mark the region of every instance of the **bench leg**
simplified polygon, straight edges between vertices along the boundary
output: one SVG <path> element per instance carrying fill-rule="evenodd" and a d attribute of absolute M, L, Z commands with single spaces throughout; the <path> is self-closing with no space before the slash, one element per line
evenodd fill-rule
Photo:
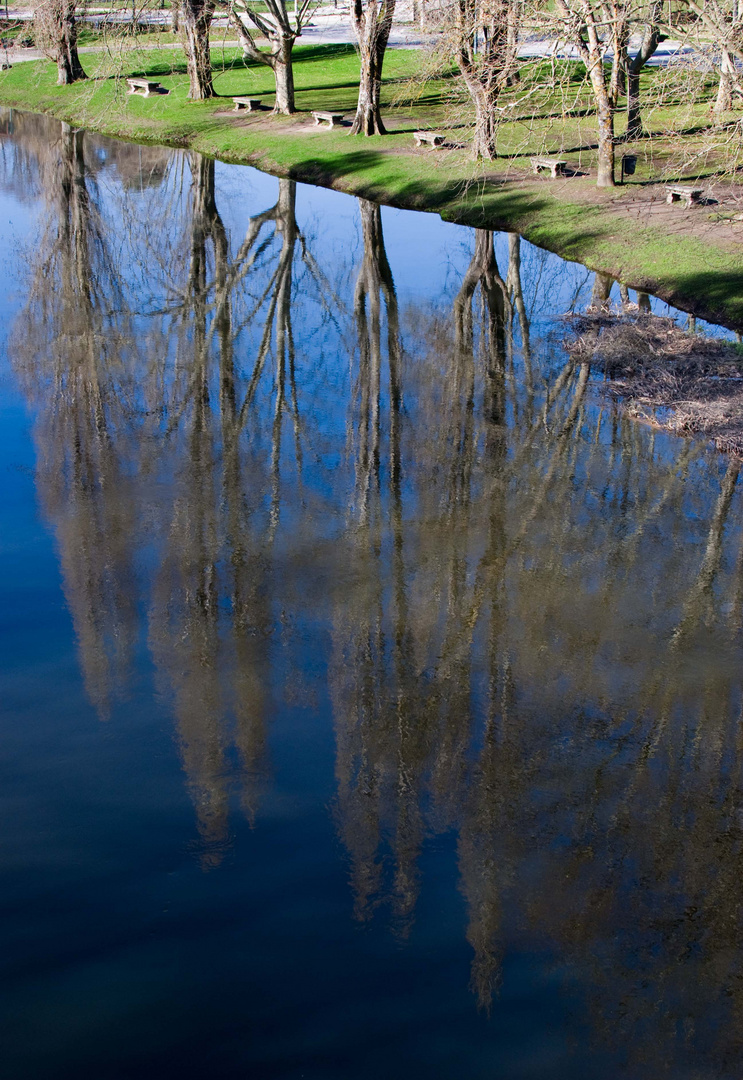
<path fill-rule="evenodd" d="M 670 204 L 674 203 L 679 200 L 680 196 L 676 193 L 672 192 L 669 192 L 666 201 L 669 205 Z"/>

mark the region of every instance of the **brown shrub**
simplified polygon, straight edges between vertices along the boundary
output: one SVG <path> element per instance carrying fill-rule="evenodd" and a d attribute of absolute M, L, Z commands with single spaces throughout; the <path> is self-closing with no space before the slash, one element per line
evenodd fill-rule
<path fill-rule="evenodd" d="M 564 343 L 577 360 L 590 360 L 592 367 L 606 375 L 605 392 L 622 402 L 631 414 L 678 434 L 704 434 L 720 449 L 743 456 L 743 350 L 736 344 L 683 330 L 673 319 L 642 313 L 600 311 L 566 318 L 571 332 Z"/>

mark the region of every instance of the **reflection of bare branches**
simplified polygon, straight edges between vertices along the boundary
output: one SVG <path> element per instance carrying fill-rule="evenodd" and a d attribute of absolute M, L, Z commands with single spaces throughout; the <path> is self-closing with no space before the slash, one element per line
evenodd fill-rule
<path fill-rule="evenodd" d="M 368 520 L 373 489 L 379 487 L 380 437 L 380 410 L 382 350 L 382 300 L 386 310 L 391 399 L 390 432 L 391 468 L 393 475 L 399 474 L 399 441 L 397 436 L 400 401 L 399 376 L 399 322 L 396 296 L 383 241 L 380 206 L 364 200 L 359 200 L 364 246 L 363 262 L 356 283 L 354 306 L 360 351 L 359 372 L 360 407 L 359 444 L 357 479 L 357 498 L 362 521 Z"/>
<path fill-rule="evenodd" d="M 533 375 L 531 357 L 530 327 L 522 285 L 521 276 L 521 239 L 518 234 L 510 233 L 508 237 L 509 243 L 509 261 L 507 277 L 507 287 L 512 300 L 512 309 L 518 315 L 521 343 L 521 353 L 523 362 L 525 383 L 527 391 L 526 407 L 528 416 L 531 417 L 533 397 Z"/>
<path fill-rule="evenodd" d="M 128 317 L 95 198 L 91 196 L 84 154 L 84 135 L 62 124 L 57 142 L 36 144 L 36 163 L 45 182 L 42 190 L 55 200 L 49 204 L 46 235 L 38 249 L 26 310 L 16 328 L 13 347 L 14 360 L 40 407 L 36 435 L 39 448 L 38 481 L 46 513 L 53 522 L 60 549 L 67 601 L 73 618 L 89 697 L 104 716 L 115 685 L 124 683 L 135 630 L 130 543 L 131 493 L 123 462 L 132 416 L 132 385 L 123 354 L 132 347 Z"/>
<path fill-rule="evenodd" d="M 359 517 L 359 572 L 367 583 L 370 612 L 338 635 L 347 642 L 339 648 L 334 690 L 339 714 L 349 716 L 348 730 L 338 727 L 339 812 L 343 839 L 351 858 L 357 918 L 367 918 L 372 905 L 380 900 L 382 869 L 378 856 L 381 829 L 380 808 L 391 800 L 390 822 L 393 869 L 389 897 L 399 934 L 408 933 L 418 892 L 418 860 L 422 830 L 418 778 L 421 756 L 420 715 L 414 705 L 415 678 L 411 652 L 404 543 L 401 410 L 402 406 L 401 347 L 397 298 L 383 239 L 380 207 L 359 199 L 364 253 L 355 289 L 354 308 L 359 346 L 356 495 Z M 389 517 L 391 529 L 389 559 L 383 558 L 378 543 L 383 521 L 383 497 L 380 462 L 383 451 L 383 358 L 386 351 L 388 374 Z M 389 624 L 379 617 L 383 595 L 389 586 L 392 598 Z M 348 680 L 343 674 L 351 657 L 366 675 Z"/>
<path fill-rule="evenodd" d="M 434 833 L 456 848 L 475 996 L 485 1010 L 500 985 L 503 953 L 525 936 L 592 990 L 584 1018 L 595 1042 L 626 1048 L 628 1070 L 641 1075 L 681 1075 L 700 1040 L 712 1069 L 724 1076 L 743 1038 L 743 938 L 739 929 L 743 739 L 740 679 L 741 509 L 737 463 L 709 466 L 703 447 L 646 431 L 592 396 L 589 367 L 538 334 L 558 273 L 541 253 L 483 232 L 472 235 L 472 262 L 443 305 L 410 303 L 401 320 L 378 207 L 360 204 L 364 255 L 355 286 L 353 399 L 303 405 L 322 380 L 302 359 L 307 308 L 300 284 L 316 283 L 325 295 L 311 310 L 333 334 L 347 320 L 294 218 L 294 186 L 282 181 L 275 204 L 253 216 L 234 245 L 221 217 L 213 164 L 193 158 L 181 190 L 175 168 L 137 198 L 168 207 L 167 228 L 138 232 L 134 212 L 121 232 L 127 274 L 112 259 L 106 222 L 82 138 L 67 130 L 45 158 L 42 145 L 14 170 L 47 192 L 47 222 L 33 264 L 28 306 L 13 335 L 13 363 L 38 411 L 39 491 L 55 532 L 90 695 L 104 711 L 133 640 L 135 585 L 132 563 L 154 568 L 148 606 L 150 651 L 174 704 L 179 748 L 197 816 L 202 866 L 215 867 L 229 842 L 229 803 L 237 795 L 250 823 L 257 819 L 268 754 L 267 722 L 274 684 L 295 681 L 309 650 L 290 651 L 293 618 L 313 632 L 332 605 L 330 676 L 336 739 L 336 824 L 348 858 L 355 914 L 365 920 L 384 905 L 401 937 L 411 926 L 421 885 L 421 852 Z M 297 596 L 315 572 L 319 536 L 331 568 L 316 590 Z M 161 279 L 131 316 L 145 266 Z M 307 511 L 318 474 L 323 487 L 322 515 Z M 330 452 L 333 483 L 309 464 Z"/>
<path fill-rule="evenodd" d="M 708 606 L 714 610 L 714 604 L 710 592 L 721 561 L 723 533 L 733 498 L 740 470 L 740 460 L 733 458 L 730 462 L 723 480 L 721 492 L 710 525 L 704 557 L 697 579 L 686 601 L 683 618 L 672 635 L 672 645 L 677 648 L 684 636 L 688 634 L 702 613 L 705 598 Z"/>
<path fill-rule="evenodd" d="M 297 475 L 302 473 L 302 445 L 292 314 L 296 250 L 304 244 L 305 264 L 312 263 L 295 217 L 296 185 L 281 179 L 276 205 L 251 217 L 245 237 L 234 255 L 216 203 L 214 162 L 192 155 L 187 276 L 165 316 L 176 320 L 178 347 L 172 377 L 164 379 L 163 445 L 173 456 L 176 483 L 170 522 L 163 534 L 164 553 L 151 612 L 151 643 L 160 669 L 173 687 L 182 753 L 198 812 L 205 867 L 217 864 L 227 839 L 228 747 L 226 716 L 232 708 L 236 719 L 234 742 L 239 754 L 239 784 L 243 808 L 251 822 L 255 818 L 259 788 L 265 769 L 265 674 L 271 628 L 270 593 L 264 581 L 272 573 L 264 546 L 279 526 L 284 422 L 291 419 Z M 266 389 L 270 372 L 269 453 L 260 465 L 245 454 L 247 444 L 267 418 L 260 396 Z M 256 346 L 247 368 L 236 357 L 235 340 L 250 329 Z M 250 503 L 266 482 L 271 495 L 263 530 Z M 220 604 L 228 599 L 230 620 L 219 619 Z"/>
<path fill-rule="evenodd" d="M 192 160 L 192 203 L 187 292 L 190 301 L 183 311 L 185 333 L 181 345 L 181 363 L 185 363 L 185 350 L 190 347 L 189 409 L 184 415 L 187 426 L 184 460 L 180 467 L 163 562 L 159 570 L 150 619 L 150 638 L 156 662 L 173 687 L 180 748 L 196 809 L 204 868 L 219 864 L 227 837 L 227 794 L 224 779 L 224 747 L 220 724 L 223 708 L 219 677 L 220 645 L 218 618 L 216 487 L 207 341 L 207 244 L 212 241 L 217 281 L 223 280 L 227 246 L 226 234 L 216 206 L 214 186 L 214 162 L 194 156 Z M 223 345 L 229 350 L 229 327 L 220 327 Z M 228 375 L 224 371 L 223 395 L 229 398 Z"/>
<path fill-rule="evenodd" d="M 655 888 L 672 907 L 683 899 L 669 883 L 677 873 L 703 891 L 701 864 L 717 874 L 717 859 L 699 842 L 691 862 L 682 845 L 696 842 L 685 826 L 679 842 L 680 806 L 719 783 L 729 728 L 730 675 L 707 669 L 704 686 L 674 660 L 671 678 L 658 652 L 658 626 L 673 631 L 678 603 L 696 578 L 689 547 L 680 538 L 699 448 L 686 442 L 658 451 L 654 439 L 622 417 L 594 410 L 589 391 L 590 365 L 562 359 L 545 379 L 509 380 L 506 373 L 511 296 L 523 336 L 531 318 L 512 245 L 507 288 L 499 283 L 490 236 L 481 234 L 455 303 L 452 320 L 430 320 L 430 352 L 406 367 L 407 400 L 413 403 L 411 442 L 402 441 L 400 497 L 385 502 L 385 477 L 395 469 L 385 446 L 383 356 L 372 305 L 362 312 L 359 398 L 361 425 L 355 460 L 361 528 L 356 534 L 357 587 L 337 599 L 335 685 L 339 829 L 350 856 L 357 915 L 367 918 L 383 900 L 394 901 L 394 877 L 387 881 L 384 850 L 414 808 L 418 837 L 428 827 L 457 830 L 461 887 L 467 903 L 473 991 L 484 1009 L 498 985 L 503 942 L 511 935 L 514 903 L 532 928 L 590 970 L 601 1004 L 591 1015 L 602 1040 L 615 991 L 606 970 L 631 999 L 638 983 L 621 949 L 632 949 L 637 929 L 621 906 L 628 862 L 641 858 L 648 884 L 632 911 L 657 949 Z M 709 515 L 702 581 L 720 573 L 724 525 L 733 511 L 733 482 L 729 471 L 719 505 Z M 637 1032 L 648 997 L 626 1014 L 622 1029 L 637 1061 L 659 1057 Z M 704 588 L 706 624 L 719 620 L 720 602 Z M 684 991 L 675 984 L 667 1008 L 678 1017 Z M 407 553 L 397 581 L 394 556 L 399 535 Z M 659 965 L 649 952 L 640 962 L 645 980 Z M 685 755 L 694 752 L 702 772 L 685 771 Z M 525 396 L 542 394 L 536 410 L 522 408 Z M 666 1052 L 674 1036 L 657 1017 Z M 509 450 L 505 423 L 520 425 Z M 730 989 L 739 957 L 724 975 Z M 720 926 L 710 904 L 704 918 Z M 731 899 L 722 881 L 721 907 Z M 642 837 L 651 822 L 652 848 Z M 691 638 L 678 647 L 688 659 Z"/>

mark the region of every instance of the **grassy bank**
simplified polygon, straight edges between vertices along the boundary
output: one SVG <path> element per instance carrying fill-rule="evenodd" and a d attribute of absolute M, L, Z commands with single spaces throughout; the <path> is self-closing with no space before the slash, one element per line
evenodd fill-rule
<path fill-rule="evenodd" d="M 226 161 L 250 163 L 277 174 L 324 185 L 389 204 L 440 213 L 445 219 L 473 226 L 517 230 L 533 242 L 729 326 L 743 327 L 743 223 L 734 222 L 735 189 L 717 190 L 718 204 L 685 210 L 666 206 L 661 179 L 680 178 L 673 172 L 678 140 L 667 136 L 637 143 L 638 171 L 626 187 L 600 192 L 594 186 L 593 118 L 580 101 L 571 116 L 556 123 L 548 107 L 535 123 L 503 125 L 499 149 L 504 157 L 482 169 L 469 160 L 467 112 L 450 104 L 452 79 L 442 78 L 428 83 L 422 91 L 408 83 L 421 64 L 421 53 L 396 49 L 386 56 L 383 98 L 390 131 L 384 138 L 350 138 L 346 131 L 314 127 L 310 112 L 314 109 L 354 112 L 359 62 L 351 46 L 333 45 L 296 48 L 297 116 L 273 117 L 273 75 L 265 66 L 246 64 L 234 48 L 214 48 L 215 86 L 220 97 L 201 103 L 188 103 L 184 58 L 177 50 L 138 50 L 115 56 L 86 54 L 85 63 L 93 78 L 72 87 L 56 88 L 54 66 L 45 62 L 19 64 L 0 76 L 0 104 L 48 113 L 74 124 L 122 138 L 190 148 Z M 533 178 L 528 168 L 531 154 L 556 151 L 569 162 L 577 175 L 560 181 Z M 121 75 L 141 74 L 159 80 L 170 93 L 145 99 L 128 95 Z M 446 131 L 448 150 L 415 149 L 412 132 L 421 127 Z M 231 95 L 246 94 L 260 98 L 267 108 L 258 114 L 233 113 Z M 696 127 L 686 111 L 684 146 L 693 150 Z M 653 118 L 667 133 L 674 121 L 671 109 Z"/>

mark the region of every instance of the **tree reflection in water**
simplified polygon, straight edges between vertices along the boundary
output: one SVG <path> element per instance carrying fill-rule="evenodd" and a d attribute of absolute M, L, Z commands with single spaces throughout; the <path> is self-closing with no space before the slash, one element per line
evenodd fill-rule
<path fill-rule="evenodd" d="M 214 162 L 173 154 L 143 197 L 168 210 L 160 219 L 120 213 L 128 231 L 117 251 L 84 137 L 63 127 L 52 141 L 28 128 L 4 174 L 31 178 L 43 194 L 45 222 L 31 262 L 28 304 L 14 332 L 13 361 L 37 415 L 38 489 L 57 541 L 88 692 L 103 716 L 126 679 L 144 598 L 151 654 L 172 699 L 178 743 L 197 817 L 201 865 L 216 867 L 228 844 L 231 794 L 255 823 L 268 773 L 267 717 L 304 685 L 309 646 L 296 627 L 313 628 L 312 665 L 327 664 L 336 743 L 335 822 L 347 855 L 355 915 L 365 921 L 386 909 L 397 935 L 410 935 L 421 888 L 420 857 L 433 836 L 455 836 L 475 998 L 485 1011 L 493 1005 L 507 949 L 531 947 L 592 988 L 588 1003 L 595 1038 L 645 1075 L 674 1075 L 691 1054 L 727 1070 L 740 1051 L 743 1016 L 739 878 L 742 847 L 740 685 L 743 555 L 737 463 L 709 455 L 703 444 L 660 438 L 601 404 L 586 364 L 576 365 L 540 327 L 557 294 L 568 296 L 581 273 L 479 229 L 472 238 L 471 261 L 441 305 L 412 300 L 395 288 L 378 206 L 359 200 L 361 245 L 355 276 L 336 266 L 297 224 L 295 184 L 282 179 L 275 204 L 251 215 L 241 240 L 222 217 Z M 607 304 L 612 283 L 597 275 L 589 302 Z"/>
<path fill-rule="evenodd" d="M 66 597 L 80 645 L 80 654 L 88 695 L 104 716 L 108 713 L 112 692 L 126 683 L 136 625 L 130 541 L 134 523 L 133 492 L 127 466 L 137 419 L 133 411 L 135 364 L 131 323 L 118 268 L 99 211 L 95 180 L 85 165 L 83 133 L 57 123 L 55 137 L 49 140 L 49 125 L 39 117 L 15 117 L 15 135 L 22 152 L 11 156 L 8 166 L 43 193 L 44 210 L 37 255 L 31 270 L 26 309 L 14 331 L 12 347 L 26 391 L 37 407 L 38 487 L 44 510 L 53 525 L 59 547 Z"/>
<path fill-rule="evenodd" d="M 176 316 L 177 347 L 168 381 L 176 389 L 168 406 L 164 440 L 154 450 L 171 457 L 167 472 L 174 477 L 169 522 L 162 544 L 163 557 L 156 575 L 150 614 L 150 638 L 156 663 L 172 687 L 182 756 L 197 813 L 204 867 L 218 865 L 228 840 L 229 714 L 235 719 L 232 737 L 239 761 L 237 782 L 244 811 L 253 820 L 265 767 L 265 679 L 272 628 L 270 542 L 281 517 L 282 428 L 287 417 L 293 428 L 296 469 L 301 474 L 301 445 L 292 324 L 292 294 L 295 251 L 303 242 L 295 217 L 296 188 L 293 181 L 280 181 L 277 204 L 251 218 L 246 235 L 234 255 L 216 204 L 215 162 L 190 155 L 191 193 L 186 222 L 190 232 L 187 278 L 169 315 Z M 266 416 L 265 401 L 258 407 L 260 389 L 266 386 L 271 405 L 269 460 L 257 460 L 247 446 L 250 429 L 261 425 Z M 235 343 L 252 330 L 255 352 L 246 366 L 235 359 Z M 267 489 L 271 491 L 268 514 L 259 506 Z"/>

